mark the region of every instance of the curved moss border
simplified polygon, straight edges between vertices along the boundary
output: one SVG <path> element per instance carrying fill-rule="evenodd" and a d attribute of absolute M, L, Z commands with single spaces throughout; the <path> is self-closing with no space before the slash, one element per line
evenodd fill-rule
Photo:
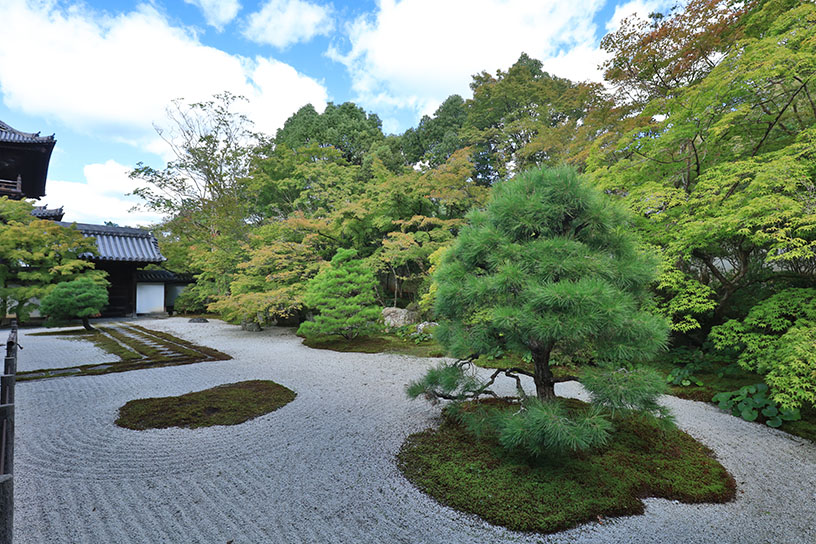
<path fill-rule="evenodd" d="M 644 513 L 643 497 L 659 497 L 691 503 L 732 501 L 736 492 L 735 480 L 713 456 L 711 451 L 687 434 L 676 429 L 664 432 L 650 424 L 631 419 L 615 421 L 616 428 L 609 446 L 599 451 L 581 453 L 534 462 L 505 453 L 496 441 L 476 438 L 447 418 L 440 427 L 410 435 L 398 453 L 398 465 L 409 481 L 442 504 L 476 515 L 491 523 L 519 531 L 550 533 L 564 530 L 600 518 Z"/>
<path fill-rule="evenodd" d="M 252 380 L 222 385 L 208 389 L 177 396 L 131 400 L 119 409 L 119 416 L 115 423 L 122 427 L 137 430 L 174 427 L 195 428 L 217 425 L 236 425 L 276 410 L 294 400 L 296 393 L 272 381 Z"/>

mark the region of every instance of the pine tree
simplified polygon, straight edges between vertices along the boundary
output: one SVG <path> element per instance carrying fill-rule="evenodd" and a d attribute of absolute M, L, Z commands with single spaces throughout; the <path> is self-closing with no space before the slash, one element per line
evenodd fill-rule
<path fill-rule="evenodd" d="M 108 293 L 104 284 L 108 284 L 105 280 L 95 281 L 90 278 L 84 277 L 58 284 L 44 296 L 40 303 L 40 312 L 48 317 L 49 322 L 58 322 L 81 318 L 84 328 L 90 331 L 95 330 L 90 326 L 89 318 L 99 315 L 102 309 L 108 302 Z"/>
<path fill-rule="evenodd" d="M 353 258 L 357 255 L 356 250 L 340 248 L 332 259 L 330 265 L 317 274 L 307 285 L 303 300 L 306 306 L 319 312 L 312 321 L 307 321 L 301 324 L 298 333 L 307 337 L 340 335 L 349 340 L 361 335 L 373 333 L 378 329 L 377 322 L 381 311 L 375 304 L 375 292 L 376 280 L 373 272 L 361 260 Z"/>
<path fill-rule="evenodd" d="M 532 357 L 537 397 L 542 400 L 553 399 L 555 379 L 549 365 L 554 348 L 564 353 L 589 352 L 595 361 L 630 362 L 650 357 L 667 342 L 667 323 L 645 310 L 651 300 L 648 287 L 656 275 L 656 260 L 639 246 L 625 211 L 581 178 L 569 167 L 548 169 L 531 169 L 495 186 L 486 210 L 473 212 L 451 249 L 446 254 L 434 279 L 438 284 L 436 312 L 440 320 L 437 336 L 454 357 L 467 358 L 483 354 L 494 355 L 508 351 Z"/>

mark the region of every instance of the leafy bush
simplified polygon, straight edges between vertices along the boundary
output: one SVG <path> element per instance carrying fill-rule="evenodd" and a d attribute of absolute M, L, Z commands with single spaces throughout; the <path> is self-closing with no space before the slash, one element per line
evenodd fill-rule
<path fill-rule="evenodd" d="M 780 427 L 784 421 L 794 421 L 802 419 L 798 409 L 789 409 L 781 408 L 766 396 L 769 389 L 766 384 L 762 383 L 743 387 L 736 391 L 716 393 L 711 401 L 717 403 L 722 410 L 731 411 L 732 415 L 739 417 L 748 421 L 756 421 L 760 414 L 766 418 L 765 423 L 772 427 Z"/>
<path fill-rule="evenodd" d="M 353 259 L 357 254 L 355 249 L 339 249 L 331 261 L 330 265 L 317 274 L 307 285 L 304 301 L 308 307 L 319 312 L 312 321 L 306 321 L 300 325 L 297 333 L 309 337 L 340 335 L 350 341 L 358 336 L 376 332 L 380 329 L 378 322 L 381 312 L 379 307 L 375 305 L 375 291 L 376 281 L 373 271 L 368 268 L 362 260 Z"/>
<path fill-rule="evenodd" d="M 208 301 L 208 297 L 201 295 L 196 288 L 195 284 L 188 286 L 179 294 L 174 303 L 174 312 L 182 314 L 198 314 L 207 312 Z"/>
<path fill-rule="evenodd" d="M 672 368 L 666 378 L 666 382 L 671 385 L 687 387 L 692 385 L 703 386 L 703 382 L 693 374 L 697 371 L 696 366 L 688 365 L 690 366 L 680 366 Z"/>
<path fill-rule="evenodd" d="M 816 404 L 816 302 L 816 289 L 788 288 L 754 306 L 743 321 L 730 320 L 722 325 L 713 328 L 709 336 L 716 348 L 722 350 L 739 349 L 738 363 L 744 368 L 764 375 L 766 383 L 770 386 L 772 399 L 785 408 L 794 409 L 805 403 Z"/>
<path fill-rule="evenodd" d="M 405 340 L 411 340 L 418 344 L 429 341 L 433 339 L 433 331 L 436 327 L 435 326 L 427 327 L 421 332 L 417 332 L 417 325 L 412 324 L 402 326 L 390 329 L 389 332 Z"/>
<path fill-rule="evenodd" d="M 54 324 L 78 318 L 82 319 L 83 325 L 87 330 L 93 330 L 89 322 L 89 318 L 99 315 L 102 309 L 108 302 L 107 281 L 103 280 L 96 281 L 90 278 L 85 277 L 57 284 L 43 297 L 40 303 L 40 312 L 48 317 L 47 324 Z"/>

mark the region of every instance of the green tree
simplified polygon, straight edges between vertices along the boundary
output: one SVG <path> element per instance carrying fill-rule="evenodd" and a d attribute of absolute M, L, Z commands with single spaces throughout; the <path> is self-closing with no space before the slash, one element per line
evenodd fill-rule
<path fill-rule="evenodd" d="M 511 351 L 532 357 L 537 396 L 542 400 L 554 399 L 554 383 L 564 380 L 554 377 L 549 362 L 555 348 L 565 352 L 590 351 L 596 360 L 620 362 L 641 360 L 653 356 L 666 342 L 667 324 L 647 311 L 650 301 L 649 283 L 655 279 L 656 260 L 642 250 L 633 234 L 629 216 L 580 177 L 569 167 L 552 169 L 532 169 L 495 186 L 486 209 L 469 214 L 470 225 L 463 228 L 453 246 L 446 252 L 435 278 L 438 285 L 436 311 L 440 324 L 436 335 L 454 357 L 465 358 Z"/>
<path fill-rule="evenodd" d="M 317 234 L 320 229 L 328 227 L 324 221 L 309 220 L 296 213 L 286 219 L 268 223 L 254 230 L 247 245 L 248 259 L 238 265 L 238 270 L 230 286 L 230 294 L 219 298 L 209 305 L 209 309 L 219 313 L 225 320 L 235 323 L 253 321 L 263 325 L 279 320 L 287 320 L 301 316 L 304 308 L 304 294 L 308 283 L 317 273 L 325 262 L 322 256 L 330 252 L 332 246 L 325 245 L 331 241 Z"/>
<path fill-rule="evenodd" d="M 27 320 L 32 310 L 37 307 L 37 301 L 55 284 L 85 276 L 99 280 L 105 276 L 104 272 L 94 270 L 94 265 L 80 256 L 96 253 L 96 244 L 92 238 L 85 238 L 77 229 L 63 227 L 52 221 L 38 219 L 31 215 L 32 205 L 25 201 L 15 201 L 3 196 L 0 200 L 0 303 L 3 311 L 15 314 L 20 321 Z"/>
<path fill-rule="evenodd" d="M 816 296 L 816 288 L 791 288 L 782 291 L 753 306 L 744 320 L 731 320 L 712 329 L 710 337 L 716 348 L 723 350 L 735 350 L 739 352 L 738 363 L 745 368 L 763 375 L 771 390 L 771 398 L 785 408 L 790 409 L 798 408 L 804 404 L 816 404 Z"/>
<path fill-rule="evenodd" d="M 367 114 L 363 109 L 351 102 L 347 102 L 338 106 L 330 102 L 322 113 L 317 113 L 311 104 L 304 106 L 285 122 L 284 126 L 276 132 L 275 145 L 284 145 L 292 149 L 310 145 L 325 146 L 332 146 L 341 152 L 344 159 L 351 164 L 361 165 L 364 157 L 371 149 L 373 144 L 381 142 L 385 139 L 381 129 L 382 124 L 377 114 Z"/>
<path fill-rule="evenodd" d="M 168 110 L 169 129 L 156 129 L 176 157 L 160 170 L 140 163 L 129 175 L 145 184 L 133 192 L 142 198 L 144 207 L 169 216 L 162 226 L 163 238 L 186 245 L 190 271 L 196 274 L 196 283 L 188 288 L 185 298 L 191 298 L 204 305 L 227 293 L 237 264 L 245 259 L 243 247 L 253 221 L 252 202 L 247 191 L 247 178 L 254 159 L 259 137 L 252 129 L 252 121 L 236 111 L 236 103 L 246 99 L 226 92 L 214 96 L 212 100 L 190 104 L 177 99 Z"/>
<path fill-rule="evenodd" d="M 739 3 L 695 1 L 689 4 L 690 15 L 658 20 L 656 27 L 639 35 L 652 57 L 689 54 L 697 72 L 688 81 L 679 75 L 662 91 L 654 83 L 673 78 L 674 63 L 642 68 L 650 73 L 622 74 L 624 84 L 650 97 L 636 123 L 612 146 L 604 136 L 605 145 L 592 150 L 585 170 L 600 188 L 619 197 L 637 214 L 639 230 L 647 242 L 662 249 L 665 261 L 659 289 L 662 310 L 673 319 L 673 328 L 700 345 L 712 327 L 731 317 L 744 316 L 756 301 L 789 285 L 814 281 L 813 252 L 816 246 L 813 199 L 816 159 L 814 152 L 816 109 L 812 87 L 816 66 L 816 5 L 789 0 Z M 719 14 L 707 24 L 697 23 L 710 8 Z M 728 36 L 705 36 L 733 23 Z M 633 44 L 621 50 L 623 64 Z"/>
<path fill-rule="evenodd" d="M 49 323 L 62 322 L 77 318 L 81 319 L 85 330 L 94 331 L 89 322 L 89 318 L 99 315 L 102 309 L 108 302 L 107 281 L 95 281 L 90 278 L 86 277 L 60 283 L 53 287 L 42 299 L 40 305 L 40 312 L 47 317 Z"/>
<path fill-rule="evenodd" d="M 483 184 L 488 185 L 535 165 L 557 165 L 566 159 L 573 140 L 590 104 L 596 101 L 599 87 L 594 85 L 576 84 L 566 79 L 553 76 L 542 70 L 542 62 L 523 54 L 507 71 L 498 70 L 495 76 L 485 72 L 474 76 L 472 83 L 473 98 L 467 101 L 467 118 L 460 134 L 465 143 L 472 146 L 477 179 Z"/>
<path fill-rule="evenodd" d="M 430 168 L 434 168 L 444 163 L 454 152 L 463 147 L 463 142 L 459 135 L 461 129 L 467 117 L 467 112 L 464 101 L 460 95 L 451 95 L 437 109 L 432 116 L 423 116 L 416 128 L 409 128 L 402 136 L 402 147 L 405 160 L 410 164 L 425 162 Z"/>
<path fill-rule="evenodd" d="M 349 340 L 374 332 L 378 329 L 377 322 L 380 316 L 380 308 L 376 306 L 374 290 L 376 282 L 373 272 L 367 268 L 364 262 L 354 258 L 358 254 L 352 249 L 339 249 L 328 266 L 315 276 L 307 285 L 303 300 L 308 307 L 318 312 L 313 321 L 304 321 L 297 332 L 307 337 L 340 335 Z"/>

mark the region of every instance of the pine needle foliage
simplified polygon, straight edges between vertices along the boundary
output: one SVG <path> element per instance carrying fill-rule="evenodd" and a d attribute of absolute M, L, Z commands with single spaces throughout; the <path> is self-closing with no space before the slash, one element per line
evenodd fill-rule
<path fill-rule="evenodd" d="M 466 398 L 471 394 L 484 388 L 484 384 L 477 378 L 473 372 L 468 372 L 460 365 L 441 364 L 428 370 L 424 376 L 419 380 L 414 381 L 409 384 L 406 391 L 409 398 L 415 399 L 422 395 L 434 402 L 439 398 L 458 397 Z"/>
<path fill-rule="evenodd" d="M 605 410 L 598 406 L 589 406 L 576 410 L 570 410 L 563 401 L 543 402 L 535 398 L 529 398 L 512 409 L 500 402 L 476 403 L 454 403 L 446 407 L 445 415 L 463 426 L 468 432 L 481 439 L 495 440 L 508 452 L 516 452 L 532 458 L 549 457 L 601 447 L 607 443 L 613 428 L 612 422 L 606 417 Z"/>
<path fill-rule="evenodd" d="M 318 312 L 313 321 L 306 321 L 298 328 L 298 333 L 309 338 L 335 335 L 339 335 L 349 340 L 377 332 L 379 328 L 380 307 L 375 304 L 375 293 L 376 279 L 372 270 L 361 260 L 355 258 L 357 254 L 356 250 L 342 248 L 337 251 L 330 264 L 309 281 L 303 299 L 306 306 Z"/>
<path fill-rule="evenodd" d="M 660 395 L 666 393 L 667 387 L 665 378 L 656 370 L 644 367 L 632 369 L 624 368 L 613 369 L 609 368 L 594 367 L 585 369 L 582 374 L 581 383 L 589 391 L 592 404 L 608 411 L 612 416 L 639 415 L 651 419 L 655 423 L 665 428 L 674 426 L 674 418 L 667 408 L 657 403 Z"/>
<path fill-rule="evenodd" d="M 569 414 L 561 402 L 543 402 L 537 399 L 529 399 L 525 404 L 524 410 L 514 414 L 503 413 L 499 421 L 499 443 L 507 450 L 518 449 L 533 457 L 541 457 L 566 452 L 583 451 L 606 444 L 613 427 L 612 423 L 605 418 L 600 408 L 591 407 L 582 412 Z"/>
<path fill-rule="evenodd" d="M 630 361 L 650 358 L 667 343 L 668 323 L 646 311 L 651 302 L 648 286 L 656 278 L 657 260 L 642 248 L 633 233 L 629 215 L 568 167 L 531 169 L 496 185 L 485 210 L 472 212 L 453 246 L 446 253 L 435 276 L 438 287 L 435 311 L 439 317 L 438 338 L 454 357 L 467 358 L 476 355 L 496 355 L 509 351 L 533 358 L 537 395 L 541 400 L 553 399 L 555 379 L 550 370 L 550 354 L 555 347 L 567 354 L 588 350 L 597 361 Z"/>
<path fill-rule="evenodd" d="M 89 322 L 89 318 L 99 315 L 102 309 L 108 302 L 107 280 L 96 280 L 85 277 L 57 284 L 44 296 L 40 303 L 40 312 L 48 317 L 47 324 L 55 324 L 78 318 L 82 319 L 83 325 L 87 330 L 93 330 Z"/>

